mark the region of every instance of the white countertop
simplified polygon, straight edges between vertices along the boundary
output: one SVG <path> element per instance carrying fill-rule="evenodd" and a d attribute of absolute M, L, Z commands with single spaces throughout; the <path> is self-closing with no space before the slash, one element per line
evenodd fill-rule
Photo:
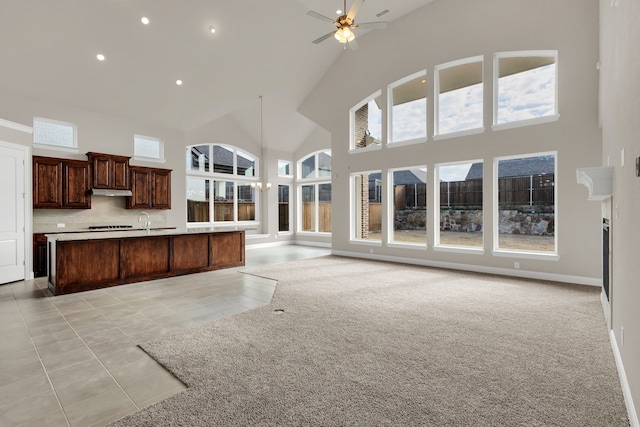
<path fill-rule="evenodd" d="M 145 229 L 133 229 L 109 231 L 76 232 L 70 233 L 59 233 L 45 234 L 49 241 L 62 241 L 85 240 L 112 239 L 117 239 L 134 237 L 157 236 L 163 236 L 189 234 L 199 234 L 216 232 L 235 231 L 239 231 L 234 228 L 224 227 L 209 227 L 207 228 L 152 228 L 148 231 Z"/>

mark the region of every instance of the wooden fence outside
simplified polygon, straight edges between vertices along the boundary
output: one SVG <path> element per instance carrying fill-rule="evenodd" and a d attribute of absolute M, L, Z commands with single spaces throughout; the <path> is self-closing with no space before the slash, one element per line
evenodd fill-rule
<path fill-rule="evenodd" d="M 187 200 L 187 208 L 188 222 L 209 222 L 209 201 L 197 201 Z M 214 221 L 234 221 L 234 206 L 233 202 L 214 202 Z M 238 202 L 238 221 L 251 221 L 255 220 L 255 203 Z"/>
<path fill-rule="evenodd" d="M 318 232 L 331 232 L 332 204 L 329 202 L 319 202 L 318 207 Z M 302 202 L 302 218 L 301 231 L 315 231 L 315 202 Z"/>

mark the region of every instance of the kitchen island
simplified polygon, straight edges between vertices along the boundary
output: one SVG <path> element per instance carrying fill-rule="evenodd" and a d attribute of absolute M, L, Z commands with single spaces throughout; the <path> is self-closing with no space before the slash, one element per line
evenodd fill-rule
<path fill-rule="evenodd" d="M 49 274 L 48 272 L 49 288 L 54 295 L 59 295 L 169 277 L 240 266 L 245 265 L 245 230 L 215 231 L 208 229 L 152 229 L 148 230 L 47 234 Z"/>

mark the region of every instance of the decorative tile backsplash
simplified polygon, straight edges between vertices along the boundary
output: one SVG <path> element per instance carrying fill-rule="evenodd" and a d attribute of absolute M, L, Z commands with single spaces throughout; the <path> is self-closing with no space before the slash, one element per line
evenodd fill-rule
<path fill-rule="evenodd" d="M 101 197 L 93 196 L 91 202 L 91 209 L 33 209 L 33 233 L 60 232 L 86 230 L 89 226 L 104 225 L 130 225 L 134 228 L 144 228 L 144 223 L 138 221 L 139 214 L 144 211 L 150 215 L 151 227 L 167 227 L 167 212 L 163 210 L 137 210 L 125 209 L 125 197 Z M 64 224 L 64 227 L 58 227 L 58 224 Z"/>

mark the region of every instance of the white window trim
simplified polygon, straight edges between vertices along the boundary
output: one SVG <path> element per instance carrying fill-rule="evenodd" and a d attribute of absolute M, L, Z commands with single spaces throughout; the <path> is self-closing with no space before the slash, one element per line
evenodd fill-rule
<path fill-rule="evenodd" d="M 440 243 L 440 213 L 441 209 L 440 202 L 440 187 L 439 168 L 445 166 L 451 166 L 463 164 L 483 163 L 483 189 L 484 187 L 485 164 L 484 159 L 467 160 L 452 162 L 438 163 L 434 164 L 433 182 L 434 194 L 433 201 L 434 213 L 433 217 L 434 243 L 433 249 L 436 251 L 464 253 L 484 253 L 485 233 L 484 220 L 482 228 L 482 247 L 464 246 L 444 245 Z M 485 209 L 483 196 L 483 205 L 482 209 L 484 217 Z"/>
<path fill-rule="evenodd" d="M 286 160 L 278 159 L 278 177 L 283 178 L 289 179 L 293 179 L 294 178 L 293 167 L 293 161 L 289 160 Z M 281 175 L 279 171 L 280 167 L 280 162 L 284 162 L 288 163 L 289 166 L 290 174 Z"/>
<path fill-rule="evenodd" d="M 465 58 L 438 65 L 434 67 L 434 97 L 434 129 L 433 136 L 434 140 L 442 139 L 445 136 L 455 137 L 475 134 L 484 132 L 484 127 L 468 129 L 461 131 L 441 134 L 439 128 L 439 92 L 440 80 L 439 75 L 440 71 L 457 66 L 477 62 L 481 62 L 483 71 L 483 79 L 482 83 L 483 87 L 483 98 L 482 119 L 482 123 L 484 123 L 484 106 L 485 92 L 484 69 L 484 56 L 482 55 Z M 476 131 L 468 134 L 471 131 Z"/>
<path fill-rule="evenodd" d="M 427 136 L 408 140 L 394 141 L 392 136 L 393 134 L 393 89 L 418 78 L 423 77 L 426 79 L 427 75 L 427 69 L 414 73 L 388 85 L 387 90 L 387 113 L 386 117 L 387 121 L 387 146 L 400 146 L 399 144 L 405 145 L 421 143 L 427 142 L 428 138 L 427 118 L 428 116 L 428 99 L 424 99 L 427 106 L 425 110 L 425 130 Z"/>
<path fill-rule="evenodd" d="M 492 129 L 495 131 L 557 121 L 559 118 L 558 106 L 559 78 L 558 50 L 532 50 L 530 51 L 520 51 L 500 52 L 494 53 L 493 74 L 493 110 Z M 498 117 L 498 111 L 499 87 L 498 83 L 499 77 L 499 59 L 503 58 L 526 57 L 549 57 L 551 56 L 555 57 L 555 91 L 554 114 L 546 116 L 500 124 L 497 123 Z"/>
<path fill-rule="evenodd" d="M 319 176 L 319 161 L 318 156 L 322 153 L 327 153 L 332 158 L 331 149 L 324 149 L 312 152 L 303 157 L 296 162 L 296 173 L 298 178 L 297 181 L 300 182 L 311 182 L 326 181 L 330 182 L 332 177 L 332 172 L 327 176 Z M 302 162 L 313 156 L 314 158 L 314 176 L 302 178 Z"/>
<path fill-rule="evenodd" d="M 52 119 L 34 116 L 33 121 L 33 146 L 42 149 L 52 150 L 73 153 L 77 153 L 80 151 L 78 145 L 78 126 L 76 123 L 68 122 Z M 55 124 L 73 127 L 73 146 L 69 147 L 56 145 L 39 143 L 35 141 L 36 135 L 36 121 L 53 124 Z"/>
<path fill-rule="evenodd" d="M 415 242 L 404 242 L 392 241 L 387 243 L 386 246 L 390 248 L 403 249 L 416 250 L 420 250 L 425 251 L 428 249 L 426 236 L 424 244 Z"/>
<path fill-rule="evenodd" d="M 158 163 L 166 163 L 165 153 L 164 148 L 164 140 L 160 138 L 146 135 L 138 134 L 134 134 L 134 151 L 133 149 L 134 154 L 133 159 L 142 161 Z M 159 157 L 153 157 L 141 156 L 135 155 L 135 141 L 137 138 L 144 139 L 152 141 L 157 141 L 159 145 Z"/>
<path fill-rule="evenodd" d="M 376 147 L 376 149 L 380 149 L 385 142 L 386 141 L 381 141 L 380 144 L 376 144 L 369 147 L 356 148 L 355 143 L 355 115 L 356 111 L 366 104 L 378 97 L 382 95 L 382 91 L 380 89 L 374 93 L 357 104 L 349 110 L 349 153 L 355 152 L 370 151 L 375 151 L 373 150 L 366 150 L 371 147 Z M 384 111 L 382 111 L 382 115 L 384 118 Z M 384 132 L 383 134 L 383 140 L 384 138 Z"/>
<path fill-rule="evenodd" d="M 481 127 L 477 128 L 459 131 L 438 135 L 434 135 L 433 138 L 434 141 L 439 141 L 443 140 L 456 138 L 473 135 L 480 134 L 485 132 L 485 127 Z"/>
<path fill-rule="evenodd" d="M 531 153 L 493 158 L 493 198 L 494 202 L 493 211 L 493 216 L 494 226 L 492 231 L 493 239 L 493 248 L 492 252 L 494 256 L 511 257 L 550 260 L 559 260 L 558 247 L 559 214 L 558 203 L 558 155 L 557 151 L 550 151 L 546 152 Z M 554 166 L 554 244 L 555 252 L 528 251 L 518 250 L 511 250 L 498 247 L 499 243 L 499 234 L 497 224 L 499 224 L 499 206 L 498 183 L 499 177 L 498 162 L 503 160 L 518 159 L 532 157 L 546 156 L 551 155 L 555 156 Z"/>
<path fill-rule="evenodd" d="M 289 230 L 285 231 L 277 231 L 275 235 L 285 235 L 294 234 L 293 217 L 294 209 L 291 207 L 295 207 L 295 204 L 293 203 L 294 197 L 293 198 L 292 184 L 288 183 L 283 184 L 276 184 L 276 189 L 278 192 L 278 207 L 280 202 L 279 199 L 279 186 L 285 186 L 289 188 L 288 193 L 289 197 L 289 201 L 287 203 L 289 207 L 288 211 L 288 216 Z M 279 212 L 278 214 L 278 222 L 279 222 Z M 279 223 L 278 223 L 278 230 L 280 225 Z"/>
<path fill-rule="evenodd" d="M 349 210 L 350 222 L 349 239 L 350 243 L 363 244 L 370 244 L 370 242 L 375 242 L 375 246 L 382 246 L 382 234 L 380 239 L 371 240 L 367 239 L 356 238 L 356 228 L 357 226 L 355 218 L 355 198 L 356 190 L 355 185 L 356 177 L 363 174 L 380 173 L 382 178 L 382 170 L 370 170 L 366 171 L 352 172 L 349 177 Z M 383 179 L 381 179 L 381 184 L 383 185 L 382 192 L 384 195 L 386 191 L 386 184 Z"/>
<path fill-rule="evenodd" d="M 386 193 L 387 219 L 387 240 L 386 242 L 388 247 L 427 248 L 428 244 L 426 235 L 423 243 L 413 242 L 407 242 L 392 240 L 395 233 L 395 216 L 393 212 L 395 207 L 394 180 L 393 173 L 396 171 L 400 171 L 414 169 L 426 169 L 425 176 L 428 176 L 428 166 L 424 163 L 423 165 L 394 168 L 387 169 L 387 189 Z M 426 214 L 427 216 L 425 224 L 428 224 L 428 203 L 426 203 Z M 428 192 L 428 178 L 427 180 L 426 187 Z M 425 196 L 428 202 L 428 193 Z"/>
<path fill-rule="evenodd" d="M 315 180 L 301 181 L 297 186 L 297 198 L 300 202 L 297 211 L 298 211 L 297 232 L 298 234 L 317 235 L 332 235 L 332 232 L 323 232 L 319 231 L 319 186 L 325 184 L 332 184 L 331 181 L 314 179 Z M 301 204 L 303 203 L 302 192 L 302 186 L 314 186 L 314 231 L 302 230 L 302 208 Z"/>

